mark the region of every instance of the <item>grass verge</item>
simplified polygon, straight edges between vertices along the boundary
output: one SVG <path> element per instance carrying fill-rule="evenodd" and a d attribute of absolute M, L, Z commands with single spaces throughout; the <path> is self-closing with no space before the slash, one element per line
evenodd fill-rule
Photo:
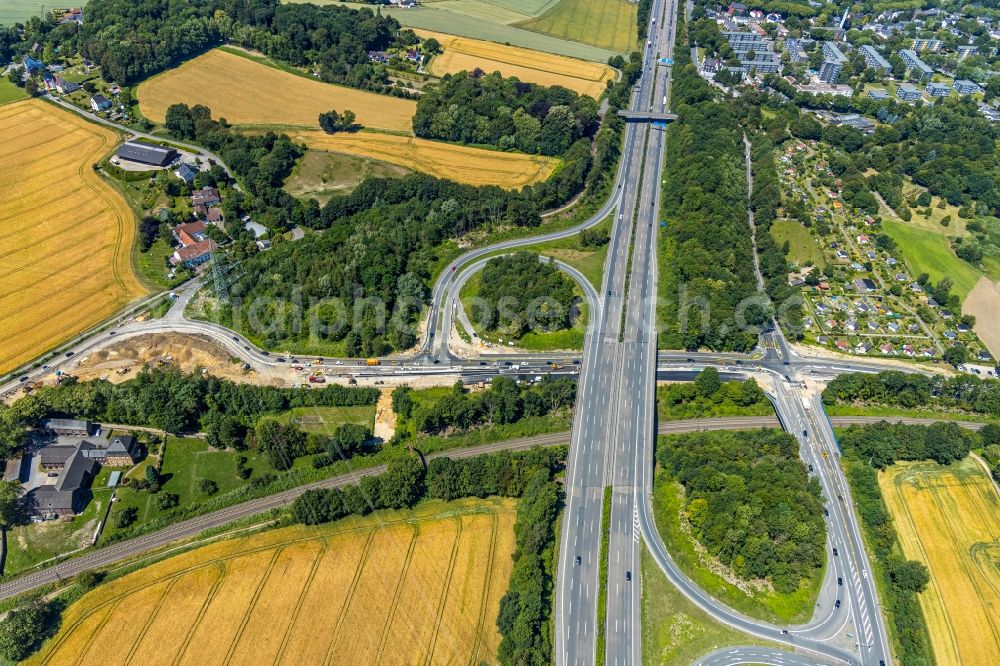
<path fill-rule="evenodd" d="M 601 537 L 599 567 L 599 577 L 596 628 L 596 656 L 595 665 L 600 666 L 605 665 L 606 655 L 607 594 L 608 578 L 608 566 L 610 531 L 610 522 L 612 491 L 612 486 L 606 486 L 604 490 L 601 529 Z"/>

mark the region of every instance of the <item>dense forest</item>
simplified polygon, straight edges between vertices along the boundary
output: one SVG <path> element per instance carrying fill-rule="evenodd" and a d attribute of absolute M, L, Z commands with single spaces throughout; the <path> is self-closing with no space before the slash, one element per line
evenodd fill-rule
<path fill-rule="evenodd" d="M 522 453 L 499 452 L 468 459 L 435 458 L 425 469 L 416 457 L 391 462 L 383 475 L 365 477 L 356 485 L 307 491 L 295 500 L 291 509 L 294 519 L 305 524 L 318 524 L 351 515 L 364 515 L 378 509 L 411 507 L 422 499 L 450 500 L 468 496 L 502 496 L 519 498 L 515 526 L 515 546 L 513 571 L 507 592 L 502 598 L 496 623 L 502 636 L 497 656 L 501 664 L 531 666 L 550 663 L 552 641 L 550 620 L 554 574 L 555 523 L 562 504 L 561 488 L 554 478 L 565 458 L 565 449 L 536 449 Z"/>
<path fill-rule="evenodd" d="M 909 408 L 934 407 L 966 411 L 993 416 L 1000 416 L 1000 382 L 965 374 L 953 377 L 931 376 L 895 371 L 885 371 L 877 374 L 861 373 L 846 373 L 840 375 L 830 382 L 823 395 L 823 402 L 828 405 L 851 404 L 882 405 Z"/>
<path fill-rule="evenodd" d="M 488 75 L 476 70 L 446 76 L 419 98 L 413 122 L 414 133 L 419 137 L 471 144 L 488 144 L 504 150 L 514 149 L 524 152 L 554 156 L 561 155 L 578 139 L 592 136 L 599 124 L 597 101 L 558 86 L 547 87 L 502 77 L 497 71 Z"/>
<path fill-rule="evenodd" d="M 449 431 L 462 431 L 481 426 L 513 423 L 525 417 L 540 416 L 574 406 L 576 394 L 576 382 L 570 379 L 546 377 L 532 385 L 518 383 L 508 377 L 496 376 L 487 390 L 470 393 L 459 380 L 447 395 L 429 404 L 419 404 L 413 400 L 408 386 L 402 386 L 395 389 L 392 396 L 394 410 L 402 423 L 411 422 L 416 432 L 428 434 L 437 434 Z"/>
<path fill-rule="evenodd" d="M 756 292 L 747 211 L 747 189 L 744 164 L 743 133 L 734 105 L 716 102 L 711 87 L 698 73 L 687 48 L 676 49 L 671 105 L 679 117 L 668 130 L 664 173 L 666 180 L 662 203 L 667 225 L 662 231 L 660 256 L 662 300 L 659 317 L 664 329 L 662 346 L 673 348 L 747 351 L 756 344 L 756 332 L 750 328 L 768 321 L 766 309 L 751 305 L 738 322 L 737 305 Z M 684 33 L 679 20 L 678 34 Z"/>
<path fill-rule="evenodd" d="M 856 451 L 858 457 L 877 469 L 883 469 L 898 461 L 929 460 L 945 465 L 963 459 L 979 441 L 975 434 L 952 421 L 941 421 L 925 426 L 883 422 L 866 426 L 852 426 L 840 433 L 839 440 L 843 449 Z"/>
<path fill-rule="evenodd" d="M 529 252 L 520 252 L 491 259 L 481 273 L 477 297 L 486 303 L 484 307 L 469 314 L 489 330 L 498 332 L 509 338 L 519 338 L 529 331 L 544 332 L 564 329 L 571 326 L 574 307 L 574 282 L 551 263 L 540 261 L 536 254 Z"/>
<path fill-rule="evenodd" d="M 196 0 L 180 3 L 169 0 L 92 0 L 86 7 L 86 21 L 82 24 L 54 25 L 42 21 L 29 26 L 32 39 L 64 56 L 79 53 L 99 65 L 105 79 L 124 84 L 134 83 L 221 43 L 227 42 L 262 52 L 275 59 L 295 66 L 310 67 L 321 80 L 397 94 L 404 94 L 391 86 L 384 68 L 368 58 L 368 50 L 384 50 L 392 46 L 407 46 L 419 43 L 412 31 L 401 31 L 398 21 L 369 9 L 354 9 L 335 5 L 283 4 L 275 0 Z M 6 37 L 0 33 L 0 51 L 5 50 Z"/>
<path fill-rule="evenodd" d="M 743 579 L 768 579 L 780 593 L 794 592 L 803 580 L 808 580 L 823 566 L 826 535 L 821 488 L 817 479 L 809 476 L 798 455 L 798 443 L 791 435 L 777 430 L 701 433 L 659 438 L 656 461 L 685 489 L 684 513 L 696 537 L 711 553 Z"/>

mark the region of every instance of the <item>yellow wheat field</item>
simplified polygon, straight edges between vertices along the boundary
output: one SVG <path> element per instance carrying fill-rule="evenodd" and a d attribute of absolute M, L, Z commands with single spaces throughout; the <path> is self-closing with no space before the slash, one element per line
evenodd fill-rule
<path fill-rule="evenodd" d="M 136 223 L 126 202 L 91 169 L 110 150 L 118 140 L 115 133 L 39 100 L 25 100 L 0 107 L 0 265 L 0 374 L 16 367 L 109 316 L 144 291 L 131 269 L 130 258 Z"/>
<path fill-rule="evenodd" d="M 216 48 L 140 84 L 137 95 L 142 113 L 155 122 L 164 122 L 167 108 L 174 103 L 201 104 L 210 108 L 214 119 L 224 118 L 233 125 L 279 125 L 318 126 L 318 114 L 331 110 L 355 112 L 358 122 L 367 127 L 396 131 L 411 132 L 416 103 L 412 101 L 321 82 L 286 72 Z"/>
<path fill-rule="evenodd" d="M 896 526 L 905 557 L 925 562 L 930 572 L 930 584 L 919 598 L 928 627 L 935 657 L 939 666 L 986 666 L 1000 663 L 1000 497 L 989 476 L 973 457 L 951 466 L 943 467 L 930 463 L 898 464 L 880 475 L 880 486 Z"/>
<path fill-rule="evenodd" d="M 65 610 L 60 630 L 28 663 L 33 664 L 194 664 L 198 666 L 269 664 L 476 664 L 495 661 L 499 637 L 495 621 L 512 569 L 514 502 L 509 500 L 467 500 L 449 503 L 430 503 L 414 512 L 388 512 L 318 527 L 295 526 L 209 545 L 163 561 L 96 588 Z"/>
<path fill-rule="evenodd" d="M 530 49 L 424 30 L 415 30 L 423 38 L 435 37 L 443 47 L 443 53 L 434 57 L 429 66 L 430 73 L 438 76 L 478 68 L 488 73 L 499 71 L 504 77 L 516 77 L 522 81 L 546 86 L 559 85 L 581 94 L 597 98 L 606 90 L 607 82 L 615 77 L 615 70 L 607 65 L 571 58 Z"/>
<path fill-rule="evenodd" d="M 559 164 L 559 160 L 551 157 L 494 151 L 405 136 L 380 134 L 369 132 L 327 134 L 318 130 L 297 132 L 293 138 L 306 144 L 313 149 L 344 153 L 377 159 L 427 173 L 439 177 L 474 185 L 496 185 L 512 190 L 547 179 Z"/>

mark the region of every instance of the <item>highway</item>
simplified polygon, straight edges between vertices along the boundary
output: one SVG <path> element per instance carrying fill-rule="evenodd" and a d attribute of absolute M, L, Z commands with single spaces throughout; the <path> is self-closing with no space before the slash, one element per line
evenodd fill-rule
<path fill-rule="evenodd" d="M 612 485 L 605 641 L 608 664 L 631 664 L 641 662 L 640 588 L 637 543 L 632 530 L 634 507 L 633 475 L 645 465 L 636 446 L 653 436 L 657 358 L 655 328 L 656 265 L 656 232 L 664 133 L 647 125 L 629 123 L 621 164 L 623 197 L 614 219 L 603 278 L 604 308 L 586 337 L 565 487 L 566 496 L 556 587 L 556 663 L 560 665 L 594 664 L 597 641 L 597 607 L 603 495 L 605 486 Z M 654 0 L 644 65 L 630 105 L 630 111 L 666 111 L 670 69 L 656 65 L 657 56 L 670 57 L 677 3 Z"/>

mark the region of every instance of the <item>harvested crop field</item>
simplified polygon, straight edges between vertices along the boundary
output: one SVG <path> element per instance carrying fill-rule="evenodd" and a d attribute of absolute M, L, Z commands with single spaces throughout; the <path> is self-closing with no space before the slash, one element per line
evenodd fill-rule
<path fill-rule="evenodd" d="M 1000 358 L 1000 287 L 986 276 L 981 276 L 962 304 L 962 314 L 971 314 L 976 317 L 975 332 L 986 346 L 994 358 Z"/>
<path fill-rule="evenodd" d="M 919 597 L 930 635 L 935 658 L 938 665 L 984 666 L 1000 663 L 1000 496 L 989 476 L 975 458 L 970 457 L 946 468 L 932 463 L 901 463 L 880 474 L 879 480 L 883 495 L 894 521 L 905 556 L 925 563 L 930 571 L 930 585 Z"/>
<path fill-rule="evenodd" d="M 390 664 L 495 662 L 499 637 L 495 621 L 512 569 L 514 502 L 509 500 L 465 500 L 450 503 L 430 502 L 411 512 L 387 512 L 316 527 L 294 526 L 212 544 L 163 561 L 96 588 L 64 611 L 60 632 L 43 646 L 28 664 L 101 664 L 114 663 L 169 664 L 261 664 L 386 663 Z"/>
<path fill-rule="evenodd" d="M 615 71 L 609 66 L 523 48 L 429 31 L 417 30 L 419 37 L 437 39 L 443 48 L 443 54 L 434 57 L 429 66 L 430 73 L 440 76 L 461 71 L 471 71 L 478 68 L 488 73 L 499 70 L 504 77 L 516 77 L 522 81 L 548 86 L 559 85 L 581 94 L 597 98 L 605 91 L 607 82 L 615 77 Z"/>
<path fill-rule="evenodd" d="M 313 149 L 352 154 L 372 158 L 436 176 L 474 185 L 495 185 L 509 189 L 513 189 L 544 180 L 550 176 L 559 163 L 558 159 L 543 156 L 495 151 L 409 137 L 368 132 L 330 134 L 317 130 L 297 132 L 293 137 L 296 141 L 302 141 Z"/>
<path fill-rule="evenodd" d="M 0 166 L 0 192 L 4 193 L 0 216 L 0 372 L 6 372 L 106 318 L 145 291 L 131 270 L 130 258 L 136 223 L 126 202 L 91 169 L 119 141 L 116 133 L 38 100 L 27 100 L 0 106 L 0 143 L 4 148 Z"/>
<path fill-rule="evenodd" d="M 326 83 L 290 73 L 220 49 L 215 49 L 141 83 L 137 91 L 141 112 L 153 121 L 163 123 L 167 107 L 174 103 L 201 104 L 210 108 L 214 118 L 223 118 L 235 125 L 283 125 L 318 127 L 318 114 L 335 109 L 339 111 L 351 110 L 356 113 L 358 122 L 367 127 L 410 133 L 416 104 L 412 101 Z"/>

